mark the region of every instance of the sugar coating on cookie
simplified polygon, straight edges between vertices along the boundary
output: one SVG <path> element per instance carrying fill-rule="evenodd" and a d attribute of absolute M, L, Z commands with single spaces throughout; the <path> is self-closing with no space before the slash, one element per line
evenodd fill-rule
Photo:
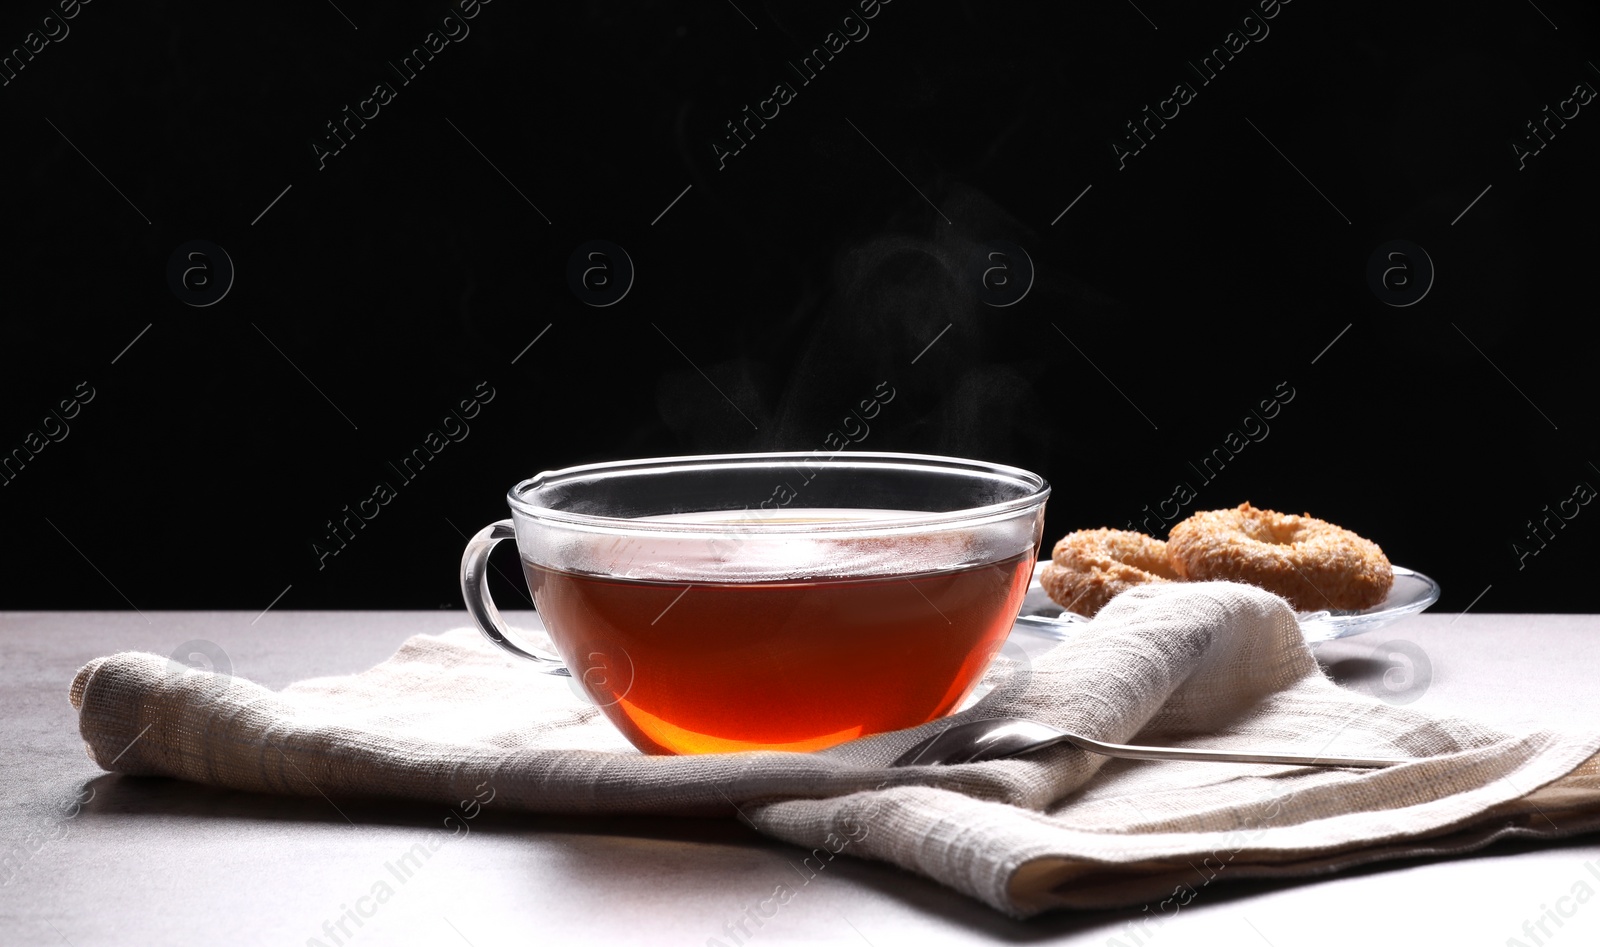
<path fill-rule="evenodd" d="M 1237 508 L 1198 512 L 1171 527 L 1166 548 L 1177 577 L 1190 580 L 1229 580 L 1251 584 L 1284 597 L 1298 610 L 1363 610 L 1383 602 L 1395 579 L 1391 564 L 1378 545 L 1349 530 L 1307 515 L 1294 515 L 1253 508 L 1247 501 Z"/>
<path fill-rule="evenodd" d="M 1040 583 L 1052 600 L 1073 612 L 1091 617 L 1115 596 L 1128 588 L 1152 582 L 1165 582 L 1180 578 L 1171 563 L 1166 543 L 1142 533 L 1111 529 L 1091 529 L 1068 534 L 1054 546 L 1051 562 L 1041 570 Z"/>

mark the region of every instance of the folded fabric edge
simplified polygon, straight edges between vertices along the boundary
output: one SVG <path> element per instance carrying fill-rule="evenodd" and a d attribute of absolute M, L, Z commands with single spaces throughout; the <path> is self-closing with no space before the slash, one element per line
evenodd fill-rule
<path fill-rule="evenodd" d="M 75 710 L 81 710 L 85 690 L 94 674 L 110 656 L 93 659 L 81 667 L 76 673 L 70 686 L 68 698 L 71 705 Z"/>
<path fill-rule="evenodd" d="M 1482 819 L 1433 834 L 1420 835 L 1392 843 L 1275 862 L 1240 862 L 1226 866 L 1226 877 L 1213 865 L 1185 862 L 1150 863 L 1151 873 L 1139 875 L 1078 873 L 1070 875 L 1050 859 L 1039 859 L 1024 866 L 1014 879 L 1039 893 L 1032 898 L 1016 900 L 1001 909 L 1020 920 L 1059 910 L 1114 910 L 1140 906 L 1156 912 L 1140 919 L 1139 923 L 1164 923 L 1199 896 L 1214 880 L 1286 880 L 1330 876 L 1356 867 L 1408 859 L 1448 858 L 1479 851 L 1499 841 L 1512 839 L 1555 840 L 1600 832 L 1600 803 L 1588 810 L 1549 814 L 1560 818 L 1562 823 L 1553 828 L 1535 813 L 1517 822 L 1506 822 L 1504 817 Z M 1062 889 L 1069 884 L 1076 886 L 1070 895 Z"/>
<path fill-rule="evenodd" d="M 1600 756 L 1593 745 L 1582 746 L 1585 754 L 1576 765 L 1560 762 L 1565 772 L 1509 799 L 1425 831 L 1390 839 L 1375 839 L 1372 844 L 1325 849 L 1240 848 L 1223 858 L 1182 859 L 1154 857 L 1145 861 L 1117 863 L 1043 855 L 1024 857 L 1007 880 L 1002 910 L 1021 919 L 1058 909 L 1106 909 L 1177 900 L 1179 908 L 1227 869 L 1229 878 L 1291 878 L 1333 873 L 1351 867 L 1407 857 L 1445 856 L 1478 850 L 1503 837 L 1555 839 L 1600 831 L 1600 786 L 1590 785 L 1593 771 L 1600 768 Z"/>
<path fill-rule="evenodd" d="M 114 744 L 130 750 L 142 734 L 130 736 L 136 721 L 96 712 L 94 695 L 102 684 L 103 672 L 108 665 L 115 667 L 116 660 L 141 652 L 122 652 L 91 660 L 81 667 L 74 677 L 69 689 L 68 699 L 78 714 L 78 727 L 86 756 L 97 766 L 109 772 L 121 756 L 120 752 L 107 761 L 105 757 L 110 752 L 109 747 Z"/>

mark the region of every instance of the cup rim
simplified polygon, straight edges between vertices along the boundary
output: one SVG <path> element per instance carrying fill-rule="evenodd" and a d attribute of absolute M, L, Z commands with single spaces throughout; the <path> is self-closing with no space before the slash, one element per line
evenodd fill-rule
<path fill-rule="evenodd" d="M 598 462 L 545 471 L 517 483 L 507 493 L 507 503 L 514 512 L 538 520 L 611 531 L 678 534 L 757 535 L 812 533 L 879 533 L 912 531 L 1010 515 L 1043 505 L 1052 489 L 1043 476 L 1018 467 L 985 461 L 941 455 L 874 451 L 839 451 L 820 454 L 810 451 L 777 451 L 672 456 Z M 600 472 L 627 476 L 665 468 L 681 469 L 744 466 L 768 464 L 775 467 L 801 459 L 902 469 L 958 470 L 995 475 L 1018 481 L 1029 488 L 1028 494 L 1011 500 L 958 510 L 826 523 L 765 522 L 760 509 L 730 510 L 730 514 L 743 514 L 739 521 L 726 523 L 691 523 L 576 513 L 528 503 L 522 495 L 531 489 L 578 476 Z"/>

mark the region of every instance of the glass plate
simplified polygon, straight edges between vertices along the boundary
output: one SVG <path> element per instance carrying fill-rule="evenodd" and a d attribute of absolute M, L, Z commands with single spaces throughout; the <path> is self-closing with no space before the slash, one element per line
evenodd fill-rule
<path fill-rule="evenodd" d="M 1357 611 L 1337 611 L 1323 610 L 1298 613 L 1299 623 L 1308 641 L 1315 642 L 1355 635 L 1379 628 L 1426 609 L 1438 600 L 1441 591 L 1438 583 L 1424 574 L 1399 566 L 1393 566 L 1394 584 L 1385 601 L 1368 609 Z M 1048 560 L 1036 563 L 1033 579 L 1023 603 L 1016 626 L 1034 632 L 1064 639 L 1076 624 L 1085 623 L 1090 619 L 1066 611 L 1047 596 L 1039 582 L 1039 573 Z"/>

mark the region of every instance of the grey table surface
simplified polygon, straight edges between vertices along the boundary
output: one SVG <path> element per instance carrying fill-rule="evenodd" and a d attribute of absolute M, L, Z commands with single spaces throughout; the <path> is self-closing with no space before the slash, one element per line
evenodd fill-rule
<path fill-rule="evenodd" d="M 419 805 L 272 797 L 104 773 L 86 758 L 66 694 L 74 670 L 93 657 L 126 649 L 168 654 L 196 640 L 239 675 L 276 688 L 301 678 L 359 671 L 385 659 L 410 634 L 439 632 L 466 623 L 461 612 L 276 612 L 0 613 L 0 695 L 5 735 L 0 751 L 0 944 L 466 944 L 475 947 L 528 943 L 593 944 L 965 943 L 1318 945 L 1327 944 L 1595 944 L 1600 937 L 1600 885 L 1600 836 L 1547 845 L 1505 844 L 1459 859 L 1396 862 L 1306 882 L 1213 884 L 1163 924 L 1129 929 L 1139 910 L 1049 914 L 1023 923 L 888 864 L 841 858 L 805 885 L 762 926 L 730 926 L 781 883 L 795 884 L 800 849 L 756 834 L 734 819 L 572 818 L 482 811 L 470 835 L 444 847 L 402 882 L 386 869 L 417 842 L 434 837 L 444 813 Z M 1335 680 L 1429 710 L 1470 715 L 1505 726 L 1591 727 L 1600 661 L 1600 615 L 1419 615 L 1387 628 L 1317 646 L 1318 657 Z M 355 926 L 353 906 L 381 880 L 394 891 Z"/>

